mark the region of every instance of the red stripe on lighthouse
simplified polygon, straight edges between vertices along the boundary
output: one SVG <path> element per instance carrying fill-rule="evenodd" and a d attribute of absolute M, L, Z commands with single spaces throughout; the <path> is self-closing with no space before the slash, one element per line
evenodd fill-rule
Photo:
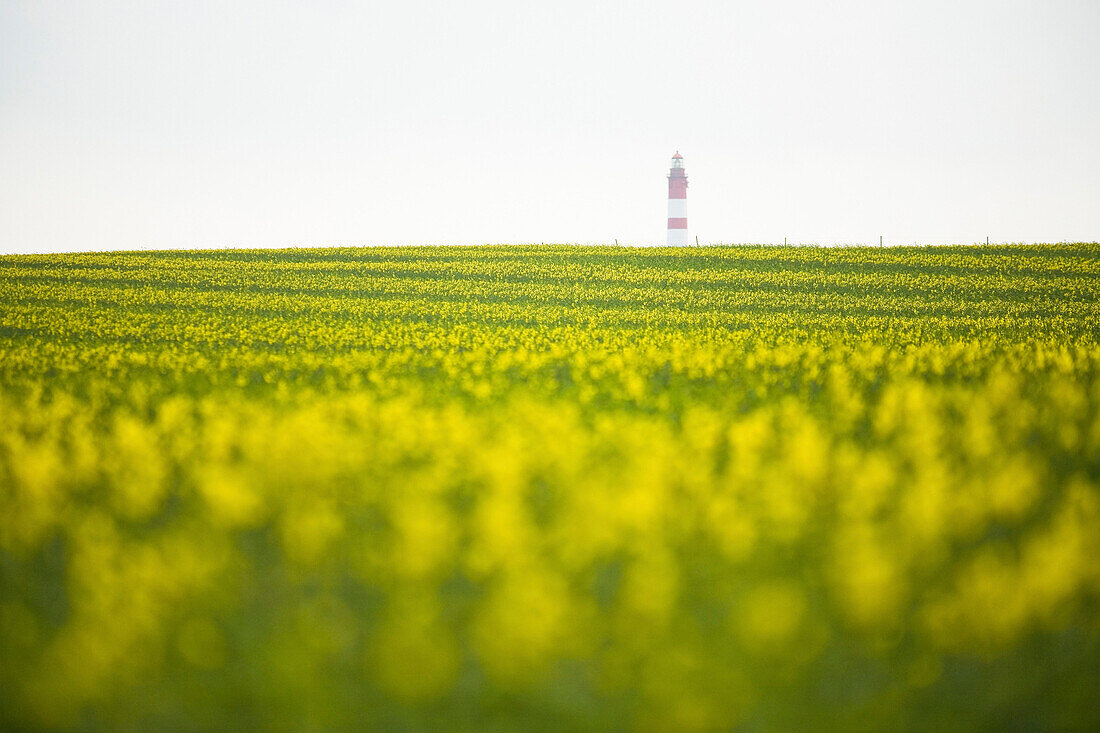
<path fill-rule="evenodd" d="M 668 229 L 687 229 L 687 218 L 668 218 Z"/>

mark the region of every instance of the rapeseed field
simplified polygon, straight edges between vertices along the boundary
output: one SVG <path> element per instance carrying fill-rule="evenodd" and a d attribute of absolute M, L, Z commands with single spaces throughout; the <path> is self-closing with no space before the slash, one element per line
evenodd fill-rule
<path fill-rule="evenodd" d="M 547 246 L 192 251 L 0 257 L 0 727 L 7 729 L 543 730 L 1100 729 L 1100 245 L 961 248 L 721 248 L 644 250 Z"/>

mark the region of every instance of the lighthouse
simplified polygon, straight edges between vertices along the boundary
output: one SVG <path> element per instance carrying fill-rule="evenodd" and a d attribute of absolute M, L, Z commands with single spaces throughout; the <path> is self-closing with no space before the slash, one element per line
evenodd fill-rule
<path fill-rule="evenodd" d="M 668 179 L 669 183 L 668 206 L 667 242 L 668 246 L 685 246 L 689 244 L 689 239 L 687 225 L 686 200 L 687 180 L 683 164 L 683 159 L 678 150 L 672 158 Z"/>

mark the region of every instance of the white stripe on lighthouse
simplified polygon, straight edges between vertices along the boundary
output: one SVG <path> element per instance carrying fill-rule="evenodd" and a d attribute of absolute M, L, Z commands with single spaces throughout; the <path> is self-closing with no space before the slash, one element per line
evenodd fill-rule
<path fill-rule="evenodd" d="M 668 218 L 686 218 L 686 199 L 670 199 L 668 201 Z"/>
<path fill-rule="evenodd" d="M 686 246 L 692 243 L 690 240 L 687 229 L 668 229 L 668 246 Z"/>

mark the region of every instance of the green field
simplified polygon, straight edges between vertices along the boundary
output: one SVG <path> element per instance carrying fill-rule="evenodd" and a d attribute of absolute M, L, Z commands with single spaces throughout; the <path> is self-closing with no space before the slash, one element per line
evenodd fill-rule
<path fill-rule="evenodd" d="M 632 249 L 543 246 L 195 251 L 0 257 L 0 729 L 303 729 L 990 730 L 1100 729 L 1100 244 L 1001 247 Z"/>

